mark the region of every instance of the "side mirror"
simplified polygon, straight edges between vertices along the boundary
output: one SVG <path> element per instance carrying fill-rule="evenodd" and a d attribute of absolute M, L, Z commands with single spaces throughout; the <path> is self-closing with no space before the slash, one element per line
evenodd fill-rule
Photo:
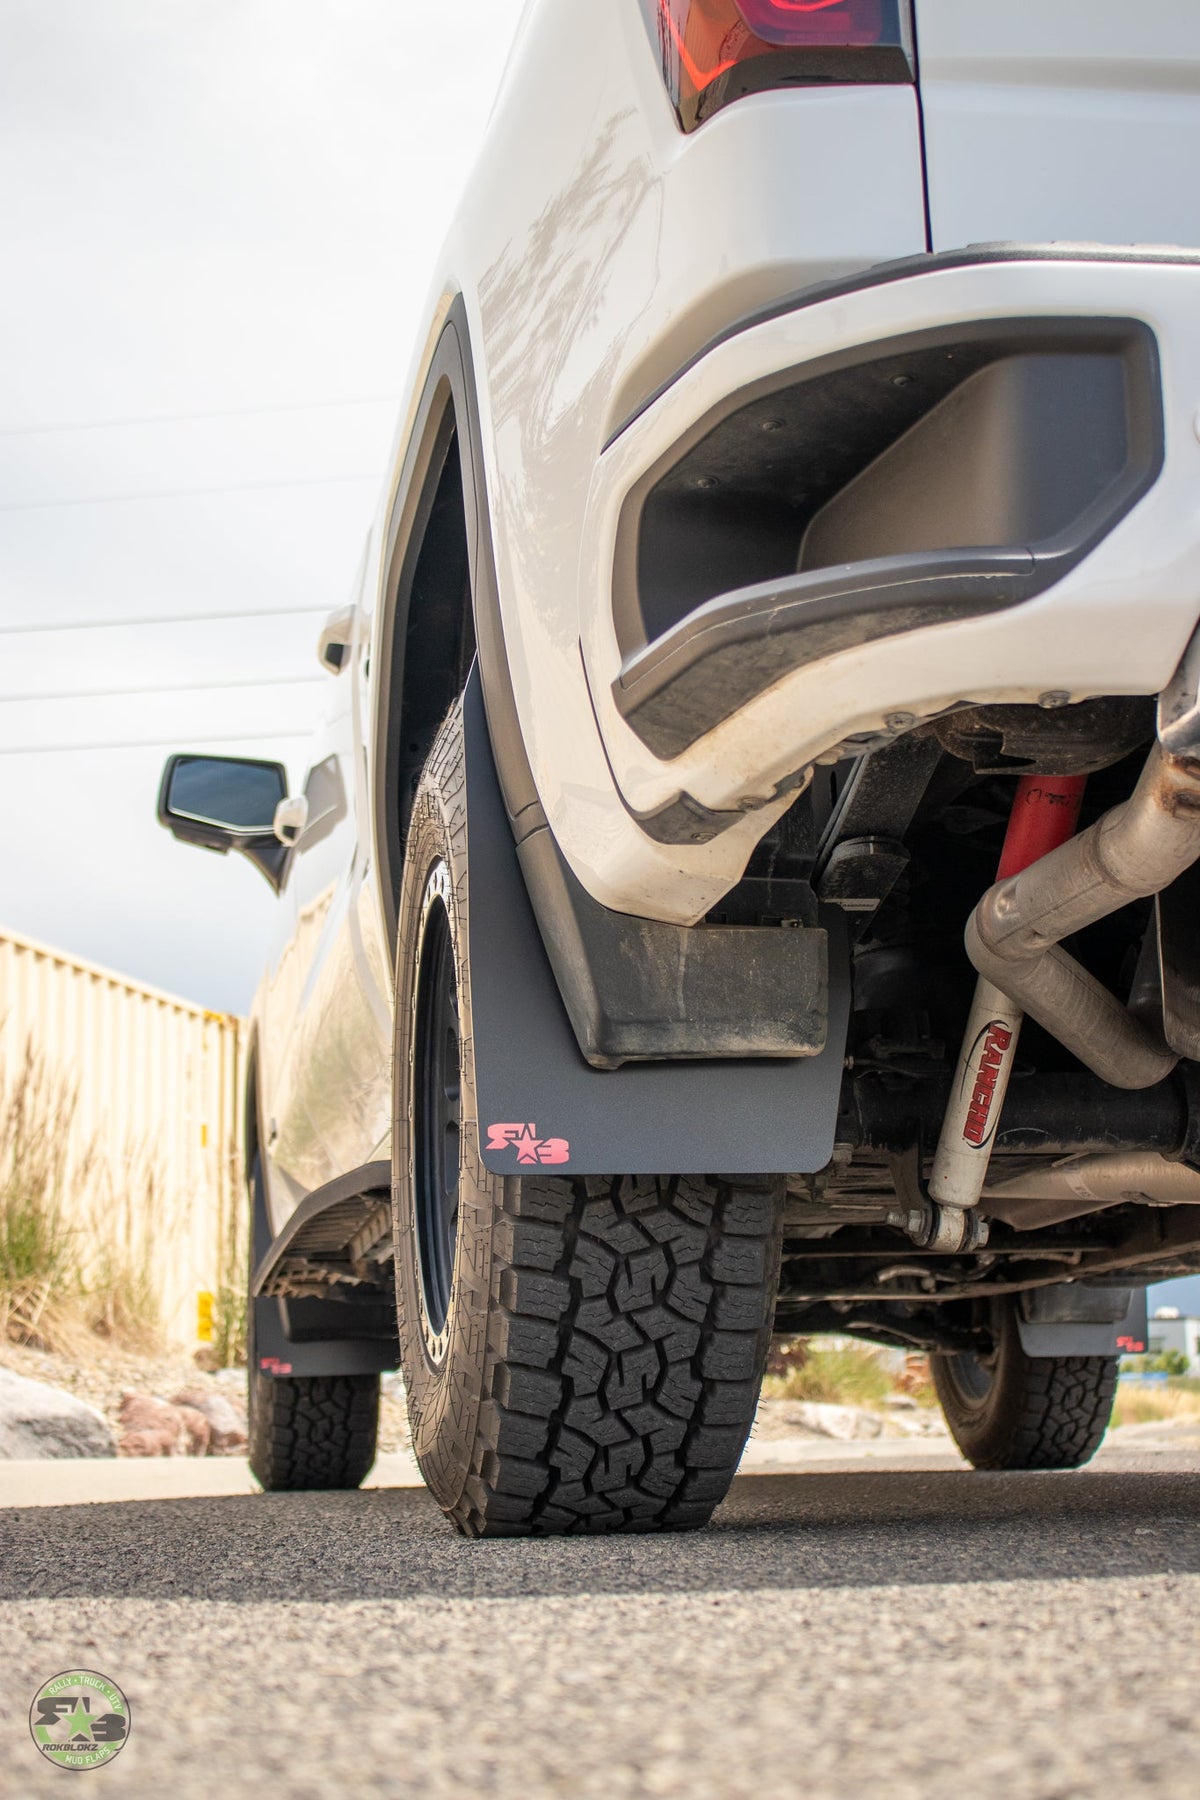
<path fill-rule="evenodd" d="M 232 849 L 239 851 L 257 866 L 276 892 L 281 888 L 290 850 L 273 832 L 274 813 L 288 791 L 283 765 L 247 759 L 178 754 L 167 759 L 156 806 L 159 821 L 180 841 L 225 854 Z"/>
<path fill-rule="evenodd" d="M 282 799 L 276 809 L 272 823 L 273 834 L 285 846 L 294 847 L 305 832 L 309 815 L 309 803 L 305 795 Z"/>

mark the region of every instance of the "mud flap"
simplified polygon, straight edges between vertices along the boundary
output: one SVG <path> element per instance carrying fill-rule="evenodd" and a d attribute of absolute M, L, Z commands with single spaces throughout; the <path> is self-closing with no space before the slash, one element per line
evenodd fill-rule
<path fill-rule="evenodd" d="M 1112 1356 L 1143 1353 L 1149 1344 L 1146 1289 L 1093 1288 L 1078 1283 L 1030 1290 L 1021 1295 L 1016 1317 L 1023 1351 L 1030 1358 L 1090 1356 Z"/>
<path fill-rule="evenodd" d="M 346 1332 L 362 1329 L 351 1317 L 337 1317 L 354 1313 L 354 1307 L 317 1299 L 293 1304 L 312 1309 L 300 1329 L 302 1335 L 290 1337 L 287 1330 L 296 1331 L 296 1323 L 288 1314 L 289 1302 L 274 1297 L 256 1297 L 253 1301 L 255 1312 L 255 1354 L 260 1373 L 273 1377 L 331 1376 L 392 1371 L 400 1368 L 396 1335 L 373 1337 L 334 1335 L 339 1326 Z"/>
<path fill-rule="evenodd" d="M 480 1149 L 485 1167 L 502 1174 L 544 1165 L 562 1174 L 767 1174 L 816 1172 L 831 1159 L 842 1079 L 850 995 L 845 917 L 834 908 L 822 920 L 829 933 L 828 1033 L 822 1053 L 802 1058 L 628 1063 L 613 1070 L 597 1070 L 584 1061 L 554 978 L 519 865 L 513 832 L 501 800 L 477 670 L 468 682 L 464 702 L 467 777 L 469 972 Z"/>
<path fill-rule="evenodd" d="M 392 1371 L 400 1368 L 394 1309 L 315 1298 L 291 1301 L 272 1296 L 253 1296 L 249 1303 L 253 1309 L 255 1361 L 261 1374 L 272 1377 L 334 1376 Z M 256 1268 L 270 1249 L 272 1239 L 260 1180 L 255 1190 L 253 1222 Z"/>

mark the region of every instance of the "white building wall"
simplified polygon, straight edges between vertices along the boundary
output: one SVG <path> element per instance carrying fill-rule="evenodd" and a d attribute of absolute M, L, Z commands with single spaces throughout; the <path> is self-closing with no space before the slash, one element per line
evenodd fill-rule
<path fill-rule="evenodd" d="M 1179 1351 L 1188 1357 L 1191 1373 L 1200 1375 L 1200 1318 L 1186 1316 L 1178 1318 L 1153 1317 L 1149 1322 L 1149 1349 L 1151 1354 L 1158 1354 L 1169 1349 Z"/>

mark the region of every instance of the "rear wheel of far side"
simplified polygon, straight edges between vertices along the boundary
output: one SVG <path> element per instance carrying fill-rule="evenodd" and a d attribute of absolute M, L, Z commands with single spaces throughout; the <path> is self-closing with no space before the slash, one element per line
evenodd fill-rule
<path fill-rule="evenodd" d="M 247 1315 L 248 1455 L 251 1471 L 266 1491 L 355 1489 L 360 1485 L 375 1461 L 380 1392 L 378 1374 L 305 1377 L 267 1374 L 259 1367 L 254 1328 L 255 1300 L 249 1297 Z M 260 1205 L 261 1165 L 256 1159 L 252 1175 L 255 1213 Z"/>
<path fill-rule="evenodd" d="M 465 771 L 461 711 L 456 706 L 434 745 L 411 815 L 400 898 L 397 970 L 393 1189 L 399 1331 L 415 1452 L 430 1489 L 454 1524 L 468 1536 L 677 1529 L 702 1526 L 728 1490 L 753 1419 L 770 1336 L 778 1271 L 782 1183 L 742 1184 L 711 1178 L 497 1176 L 483 1168 L 475 1104 L 467 959 Z"/>
<path fill-rule="evenodd" d="M 1111 1416 L 1119 1358 L 1106 1356 L 1029 1357 L 1022 1350 L 1014 1295 L 991 1302 L 987 1331 L 990 1348 L 932 1357 L 933 1380 L 946 1420 L 958 1446 L 973 1465 L 979 1469 L 1030 1470 L 1075 1469 L 1088 1461 L 1100 1446 Z"/>

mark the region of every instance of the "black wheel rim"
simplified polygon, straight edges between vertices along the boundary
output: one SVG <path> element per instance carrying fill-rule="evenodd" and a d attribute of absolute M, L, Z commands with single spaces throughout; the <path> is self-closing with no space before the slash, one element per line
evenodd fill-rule
<path fill-rule="evenodd" d="M 946 1361 L 953 1384 L 961 1399 L 968 1407 L 979 1408 L 985 1403 L 991 1391 L 994 1380 L 994 1356 L 986 1358 L 973 1352 L 962 1352 L 947 1357 Z"/>
<path fill-rule="evenodd" d="M 998 1387 L 1004 1381 L 1005 1349 L 1014 1316 L 1014 1301 L 1002 1297 L 975 1305 L 972 1318 L 979 1348 L 951 1354 L 940 1360 L 945 1378 L 958 1406 L 965 1415 L 979 1418 L 985 1415 L 993 1404 Z"/>
<path fill-rule="evenodd" d="M 452 1289 L 458 1221 L 459 1150 L 461 1112 L 459 1029 L 453 943 L 445 901 L 437 890 L 436 871 L 427 894 L 416 995 L 414 1081 L 414 1193 L 417 1248 L 428 1345 L 437 1360 L 444 1352 Z"/>

